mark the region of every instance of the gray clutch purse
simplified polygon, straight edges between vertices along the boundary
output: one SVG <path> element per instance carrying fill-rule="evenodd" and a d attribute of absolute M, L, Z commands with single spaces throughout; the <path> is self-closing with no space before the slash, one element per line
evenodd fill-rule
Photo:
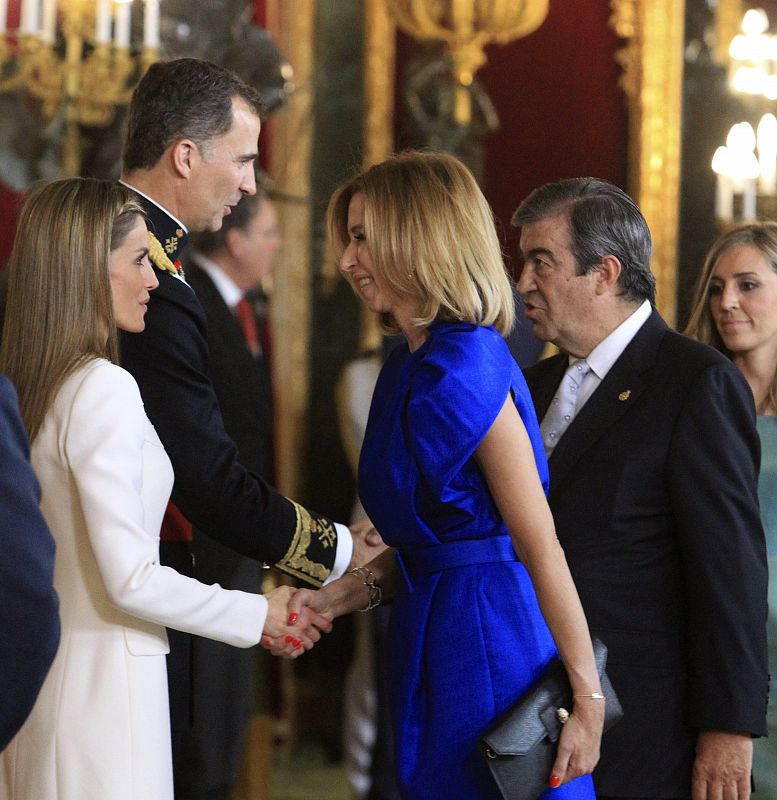
<path fill-rule="evenodd" d="M 563 665 L 558 658 L 551 662 L 542 676 L 517 704 L 498 720 L 480 740 L 485 759 L 505 800 L 536 800 L 548 786 L 548 781 L 555 758 L 558 739 L 562 728 L 560 709 L 572 709 L 572 691 Z M 607 652 L 605 645 L 598 639 L 593 639 L 594 655 L 606 704 L 604 731 L 621 719 L 623 711 L 605 671 Z"/>

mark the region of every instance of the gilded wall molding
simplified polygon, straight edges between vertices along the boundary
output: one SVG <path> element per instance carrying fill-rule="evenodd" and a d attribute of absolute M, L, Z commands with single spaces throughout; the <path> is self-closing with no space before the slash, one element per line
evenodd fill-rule
<path fill-rule="evenodd" d="M 629 191 L 639 205 L 650 227 L 653 238 L 653 257 L 652 268 L 657 280 L 657 307 L 670 325 L 676 321 L 676 300 L 681 139 L 681 111 L 683 68 L 684 2 L 668 2 L 664 0 L 611 0 L 613 28 L 626 42 L 616 58 L 623 67 L 622 85 L 629 104 Z"/>
<path fill-rule="evenodd" d="M 299 457 L 302 452 L 309 388 L 308 347 L 311 319 L 311 266 L 310 234 L 312 223 L 310 192 L 313 99 L 311 91 L 314 63 L 315 0 L 267 0 L 267 26 L 281 50 L 293 66 L 296 89 L 285 106 L 275 113 L 268 123 L 264 141 L 270 140 L 270 170 L 276 190 L 281 194 L 298 200 L 277 203 L 283 246 L 276 260 L 273 284 L 272 315 L 273 347 L 273 379 L 276 408 L 283 410 L 275 418 L 277 488 L 288 496 L 299 497 L 300 479 Z"/>
<path fill-rule="evenodd" d="M 395 63 L 395 26 L 386 7 L 386 0 L 366 0 L 364 23 L 365 37 L 364 60 L 364 89 L 363 166 L 367 167 L 380 162 L 394 151 L 394 85 Z M 362 304 L 360 314 L 360 349 L 364 351 L 379 347 L 381 340 L 378 317 Z"/>
<path fill-rule="evenodd" d="M 380 162 L 393 152 L 395 47 L 395 27 L 386 6 L 386 0 L 366 0 L 364 21 L 365 39 L 364 72 L 364 104 L 365 108 L 363 164 L 367 166 Z"/>

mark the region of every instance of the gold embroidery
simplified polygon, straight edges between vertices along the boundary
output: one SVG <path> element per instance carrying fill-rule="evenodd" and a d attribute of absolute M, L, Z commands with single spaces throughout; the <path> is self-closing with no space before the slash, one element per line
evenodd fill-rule
<path fill-rule="evenodd" d="M 318 535 L 318 540 L 325 549 L 335 546 L 337 538 L 337 534 L 333 522 L 324 518 L 311 519 L 311 533 Z"/>
<path fill-rule="evenodd" d="M 167 254 L 171 255 L 177 250 L 179 241 L 177 237 L 168 237 L 165 241 L 164 248 Z"/>
<path fill-rule="evenodd" d="M 622 392 L 618 395 L 619 402 L 620 401 L 624 401 L 628 400 L 631 394 L 631 390 L 626 390 Z"/>
<path fill-rule="evenodd" d="M 333 523 L 322 519 L 313 519 L 308 511 L 291 500 L 295 509 L 296 515 L 296 529 L 290 546 L 286 554 L 275 566 L 282 571 L 300 578 L 320 585 L 329 576 L 330 571 L 325 565 L 315 562 L 308 558 L 307 553 L 314 535 L 324 548 L 332 547 L 336 541 L 336 533 Z"/>
<path fill-rule="evenodd" d="M 149 259 L 159 270 L 166 271 L 175 276 L 185 277 L 183 271 L 178 262 L 174 264 L 170 259 L 159 241 L 151 231 L 148 231 L 149 237 Z"/>

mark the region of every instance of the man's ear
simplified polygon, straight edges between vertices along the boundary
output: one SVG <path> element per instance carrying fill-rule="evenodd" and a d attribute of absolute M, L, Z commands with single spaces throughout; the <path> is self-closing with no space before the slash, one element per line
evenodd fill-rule
<path fill-rule="evenodd" d="M 193 140 L 184 138 L 177 141 L 170 147 L 170 158 L 172 166 L 177 175 L 183 178 L 189 178 L 196 163 L 201 157 L 199 149 Z"/>
<path fill-rule="evenodd" d="M 622 269 L 621 263 L 619 259 L 612 255 L 606 255 L 595 269 L 596 281 L 595 280 L 597 294 L 618 293 L 618 284 Z"/>

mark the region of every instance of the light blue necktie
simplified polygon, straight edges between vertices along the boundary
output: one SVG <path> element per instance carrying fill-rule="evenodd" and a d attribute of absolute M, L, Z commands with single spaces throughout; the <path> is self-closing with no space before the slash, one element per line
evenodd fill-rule
<path fill-rule="evenodd" d="M 540 426 L 547 458 L 551 456 L 553 450 L 575 416 L 579 391 L 586 377 L 592 369 L 584 358 L 572 362 L 566 371 L 550 406 Z"/>

